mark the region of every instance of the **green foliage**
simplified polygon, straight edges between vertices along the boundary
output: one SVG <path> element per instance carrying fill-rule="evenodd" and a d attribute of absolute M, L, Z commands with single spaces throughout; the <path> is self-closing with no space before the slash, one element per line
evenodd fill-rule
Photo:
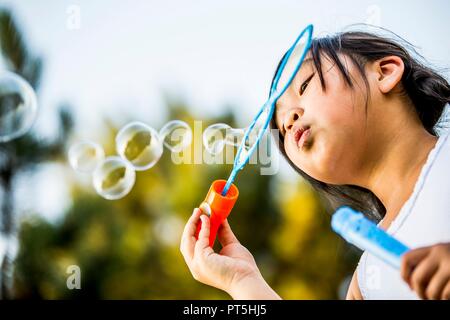
<path fill-rule="evenodd" d="M 2 198 L 0 202 L 0 233 L 5 237 L 2 239 L 11 239 L 16 233 L 13 184 L 15 179 L 21 172 L 35 170 L 37 165 L 46 162 L 60 159 L 64 151 L 64 147 L 73 124 L 69 105 L 59 107 L 59 130 L 56 136 L 51 139 L 43 139 L 30 132 L 15 140 L 0 144 L 0 187 Z M 23 37 L 10 12 L 6 10 L 0 10 L 0 40 L 1 56 L 8 69 L 20 75 L 28 81 L 35 91 L 37 91 L 42 70 L 42 59 L 32 54 L 26 45 Z M 8 282 L 11 266 L 10 259 L 7 252 L 4 260 L 0 255 L 1 266 L 0 264 L 1 281 L 0 286 L 0 298 L 12 298 L 12 293 Z M 9 249 L 10 241 L 5 240 L 5 246 Z"/>

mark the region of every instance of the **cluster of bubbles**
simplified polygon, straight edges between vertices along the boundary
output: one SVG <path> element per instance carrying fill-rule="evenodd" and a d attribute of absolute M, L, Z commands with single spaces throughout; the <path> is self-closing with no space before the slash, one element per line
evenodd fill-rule
<path fill-rule="evenodd" d="M 80 172 L 92 174 L 92 181 L 94 188 L 99 195 L 108 200 L 120 199 L 129 193 L 134 185 L 136 177 L 136 171 L 142 171 L 147 170 L 154 166 L 163 155 L 163 145 L 172 152 L 180 152 L 192 143 L 192 131 L 188 124 L 179 120 L 174 120 L 165 124 L 159 132 L 143 122 L 130 122 L 118 131 L 115 140 L 116 150 L 118 155 L 106 157 L 103 148 L 99 145 L 91 141 L 81 141 L 71 146 L 68 153 L 69 162 L 73 169 Z"/>
<path fill-rule="evenodd" d="M 35 92 L 29 84 L 21 77 L 14 73 L 2 70 L 0 73 L 0 143 L 7 142 L 19 137 L 28 132 L 32 126 L 37 116 L 37 100 Z"/>
<path fill-rule="evenodd" d="M 69 162 L 72 168 L 79 172 L 92 174 L 92 181 L 94 188 L 99 195 L 108 200 L 120 199 L 129 193 L 134 185 L 136 177 L 136 171 L 143 171 L 152 168 L 162 156 L 164 146 L 172 152 L 180 152 L 192 143 L 192 131 L 188 124 L 179 120 L 173 120 L 164 125 L 159 132 L 143 122 L 131 122 L 120 129 L 116 136 L 115 141 L 116 150 L 118 155 L 106 157 L 103 148 L 97 143 L 90 141 L 80 141 L 71 146 L 68 153 Z M 218 155 L 226 145 L 239 146 L 244 138 L 245 134 L 245 129 L 231 127 L 224 123 L 217 123 L 207 127 L 203 133 L 203 143 L 207 151 L 214 155 Z M 246 140 L 243 155 L 255 143 L 259 132 L 255 129 L 250 132 Z"/>
<path fill-rule="evenodd" d="M 150 169 L 158 162 L 162 155 L 164 146 L 172 152 L 180 152 L 192 143 L 192 131 L 188 124 L 179 120 L 174 120 L 165 124 L 159 132 L 143 122 L 131 122 L 120 129 L 116 136 L 115 141 L 116 150 L 118 155 L 106 157 L 103 148 L 95 142 L 89 141 L 78 142 L 71 146 L 68 153 L 69 162 L 73 169 L 79 172 L 92 174 L 92 181 L 94 188 L 99 195 L 108 200 L 120 199 L 129 193 L 134 185 L 136 177 L 136 171 L 142 171 Z M 240 157 L 245 158 L 253 145 L 257 142 L 262 125 L 257 121 L 246 137 L 246 129 L 233 128 L 224 123 L 218 123 L 208 126 L 203 133 L 203 143 L 207 151 L 214 156 L 221 153 L 226 145 L 233 146 L 239 146 L 245 141 Z"/>

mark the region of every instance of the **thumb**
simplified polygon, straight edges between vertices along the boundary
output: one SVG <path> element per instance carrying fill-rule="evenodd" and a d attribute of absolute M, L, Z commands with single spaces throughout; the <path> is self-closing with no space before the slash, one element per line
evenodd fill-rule
<path fill-rule="evenodd" d="M 422 247 L 424 248 L 413 249 L 403 255 L 401 265 L 400 272 L 402 277 L 404 281 L 410 284 L 410 280 L 412 272 L 422 259 L 423 260 L 429 253 L 429 247 Z"/>
<path fill-rule="evenodd" d="M 227 219 L 225 219 L 223 223 L 221 225 L 218 231 L 218 239 L 222 246 L 222 247 L 235 243 L 239 243 L 238 239 L 236 237 L 231 229 Z"/>
<path fill-rule="evenodd" d="M 201 251 L 205 249 L 210 248 L 209 246 L 210 226 L 210 218 L 203 214 L 200 216 L 201 222 L 201 228 L 198 237 L 198 241 L 196 242 L 195 249 L 197 251 Z"/>

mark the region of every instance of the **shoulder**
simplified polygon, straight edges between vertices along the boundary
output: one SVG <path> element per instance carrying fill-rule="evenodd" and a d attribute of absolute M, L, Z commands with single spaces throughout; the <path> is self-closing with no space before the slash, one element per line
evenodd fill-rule
<path fill-rule="evenodd" d="M 450 130 L 448 130 L 440 135 L 437 142 L 435 148 L 431 151 L 435 153 L 436 153 L 436 160 L 441 159 L 439 158 L 444 158 L 448 159 L 450 156 Z"/>
<path fill-rule="evenodd" d="M 430 153 L 420 178 L 418 178 L 424 181 L 419 181 L 419 187 L 422 183 L 424 189 L 432 189 L 436 190 L 439 189 L 448 194 L 450 186 L 450 138 L 449 132 L 444 133 L 446 134 L 440 136 L 434 148 Z"/>
<path fill-rule="evenodd" d="M 357 276 L 357 271 L 355 271 L 352 277 L 352 279 L 349 286 L 346 297 L 347 300 L 363 300 L 363 299 L 359 286 Z"/>
<path fill-rule="evenodd" d="M 435 146 L 429 155 L 426 163 L 415 186 L 413 193 L 403 206 L 398 215 L 391 224 L 387 231 L 396 236 L 401 240 L 413 247 L 429 245 L 438 242 L 446 242 L 450 241 L 450 235 L 448 227 L 450 223 L 450 199 L 449 195 L 450 189 L 450 138 L 448 132 L 440 136 Z"/>

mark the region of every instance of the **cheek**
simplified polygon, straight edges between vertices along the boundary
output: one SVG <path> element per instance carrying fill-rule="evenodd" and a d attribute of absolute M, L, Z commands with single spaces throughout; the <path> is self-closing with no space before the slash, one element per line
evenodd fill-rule
<path fill-rule="evenodd" d="M 318 180 L 328 183 L 338 184 L 348 179 L 357 161 L 358 149 L 362 148 L 359 144 L 364 133 L 364 109 L 361 110 L 360 102 L 355 100 L 349 92 L 334 92 L 330 90 L 326 95 L 318 96 L 307 105 L 312 108 L 304 113 L 309 112 L 308 119 L 310 119 L 313 126 L 313 142 L 310 149 L 305 153 L 295 148 L 289 143 L 286 146 L 286 152 L 292 161 L 301 169 L 309 175 Z"/>
<path fill-rule="evenodd" d="M 342 164 L 341 158 L 343 158 L 343 155 L 348 154 L 349 150 L 346 150 L 346 144 L 342 143 L 342 139 L 333 135 L 329 135 L 327 131 L 323 130 L 314 133 L 313 142 L 309 150 L 305 152 L 298 149 L 289 144 L 286 145 L 285 151 L 288 156 L 295 165 L 310 176 L 320 181 L 328 183 L 333 183 L 337 175 L 341 175 L 338 171 L 344 168 L 338 164 Z"/>

